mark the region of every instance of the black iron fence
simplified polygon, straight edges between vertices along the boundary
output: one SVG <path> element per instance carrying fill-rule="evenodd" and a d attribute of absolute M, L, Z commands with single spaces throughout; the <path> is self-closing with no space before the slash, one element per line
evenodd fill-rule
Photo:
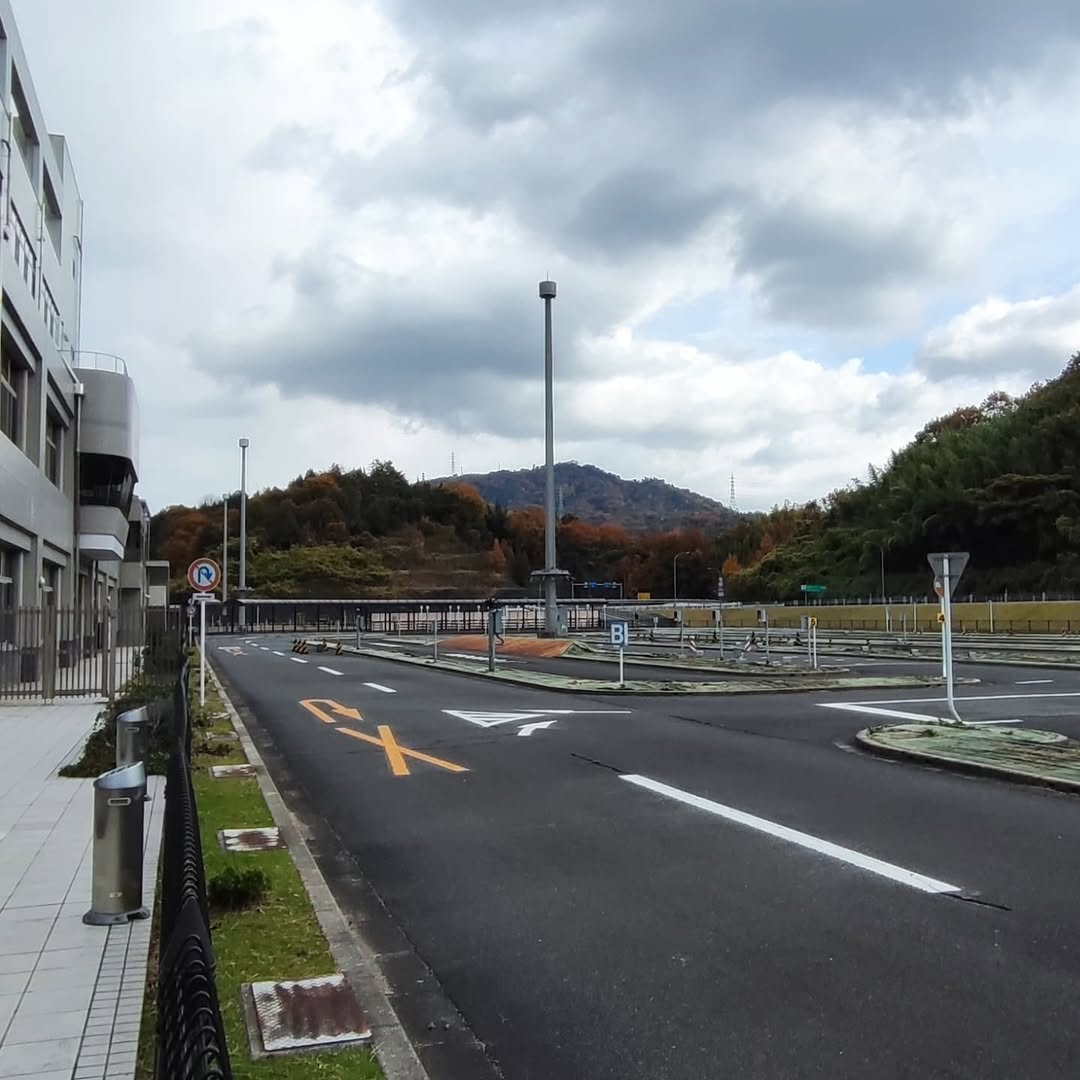
<path fill-rule="evenodd" d="M 382 633 L 423 633 L 435 626 L 440 634 L 484 632 L 488 600 L 273 600 L 249 599 L 240 604 L 230 600 L 224 605 L 217 601 L 207 602 L 207 633 L 246 633 L 283 632 L 297 634 L 341 633 L 356 631 Z M 559 611 L 570 632 L 600 629 L 605 625 L 604 611 L 608 605 L 605 600 L 559 600 Z M 543 603 L 529 599 L 496 601 L 503 614 L 504 631 L 508 633 L 538 631 L 543 625 Z M 193 606 L 188 616 L 191 635 L 198 635 L 199 615 Z M 182 608 L 170 609 L 178 615 Z"/>
<path fill-rule="evenodd" d="M 157 1003 L 157 1034 L 155 1080 L 230 1080 L 232 1075 L 216 987 L 198 815 L 190 763 L 192 733 L 187 693 L 188 669 L 185 663 L 175 689 L 173 744 L 166 784 L 162 847 L 161 913 Z"/>

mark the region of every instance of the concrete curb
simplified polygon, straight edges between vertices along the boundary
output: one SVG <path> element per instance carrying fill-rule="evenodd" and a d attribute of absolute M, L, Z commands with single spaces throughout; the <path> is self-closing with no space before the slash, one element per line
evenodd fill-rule
<path fill-rule="evenodd" d="M 917 676 L 850 677 L 828 680 L 810 685 L 763 685 L 763 680 L 751 685 L 743 685 L 737 682 L 719 682 L 677 683 L 673 686 L 628 682 L 624 688 L 615 683 L 596 680 L 572 679 L 554 674 L 505 670 L 492 672 L 442 660 L 436 666 L 431 659 L 371 648 L 345 646 L 343 652 L 349 655 L 367 656 L 475 678 L 540 688 L 563 693 L 626 696 L 681 696 L 702 695 L 721 696 L 892 688 L 901 689 L 931 686 L 936 683 Z M 308 639 L 309 645 L 320 643 L 320 639 Z M 748 684 L 751 677 L 742 676 Z"/>
<path fill-rule="evenodd" d="M 976 761 L 953 758 L 931 753 L 900 748 L 879 743 L 873 737 L 873 729 L 865 728 L 856 733 L 855 740 L 861 747 L 875 754 L 897 760 L 912 761 L 920 764 L 937 766 L 972 775 L 1003 780 L 1080 795 L 1080 783 L 1056 777 L 1048 777 Z"/>
<path fill-rule="evenodd" d="M 691 658 L 672 661 L 653 656 L 642 656 L 632 653 L 625 653 L 626 664 L 670 669 L 675 671 L 712 672 L 736 679 L 768 677 L 760 675 L 759 671 L 752 668 L 727 667 L 721 668 L 705 660 L 695 661 Z M 618 655 L 590 649 L 578 652 L 578 645 L 570 649 L 564 658 L 604 664 L 618 664 Z M 814 678 L 808 671 L 799 669 L 787 671 L 781 666 L 764 670 L 782 671 L 787 676 L 795 678 Z M 820 667 L 819 672 L 846 672 L 851 669 L 837 665 Z M 730 665 L 731 661 L 726 660 L 721 662 Z"/>
<path fill-rule="evenodd" d="M 431 1080 L 388 999 L 389 988 L 378 965 L 375 953 L 359 934 L 351 930 L 308 846 L 299 823 L 282 798 L 237 710 L 228 695 L 212 663 L 208 662 L 207 667 L 212 682 L 222 700 L 248 760 L 254 767 L 260 790 L 293 859 L 335 961 L 348 980 L 367 1014 L 372 1033 L 372 1045 L 387 1080 Z"/>

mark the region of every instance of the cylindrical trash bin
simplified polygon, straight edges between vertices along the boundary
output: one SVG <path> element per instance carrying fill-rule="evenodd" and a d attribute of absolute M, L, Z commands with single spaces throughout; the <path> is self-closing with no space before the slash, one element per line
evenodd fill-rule
<path fill-rule="evenodd" d="M 141 706 L 122 713 L 116 719 L 116 757 L 115 762 L 118 769 L 135 763 L 145 761 L 145 747 L 149 724 L 149 714 L 147 706 Z"/>
<path fill-rule="evenodd" d="M 146 790 L 146 776 L 143 764 L 139 762 L 103 773 L 94 781 L 94 805 L 91 908 L 83 917 L 83 923 L 91 925 L 109 925 L 148 917 L 149 913 L 142 903 L 144 798 Z"/>

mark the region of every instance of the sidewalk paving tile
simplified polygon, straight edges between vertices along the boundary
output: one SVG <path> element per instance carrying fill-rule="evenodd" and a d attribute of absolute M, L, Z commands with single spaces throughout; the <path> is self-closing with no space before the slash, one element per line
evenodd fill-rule
<path fill-rule="evenodd" d="M 81 917 L 90 908 L 93 790 L 90 779 L 57 779 L 56 767 L 75 756 L 101 707 L 97 704 L 54 706 L 0 707 L 0 735 L 20 751 L 0 760 L 0 1078 L 32 1076 L 41 1080 L 100 1080 L 113 1075 L 132 1080 L 146 973 L 150 927 L 148 919 L 110 927 L 85 927 Z M 164 779 L 150 778 L 144 837 L 144 905 L 152 907 L 163 814 Z"/>

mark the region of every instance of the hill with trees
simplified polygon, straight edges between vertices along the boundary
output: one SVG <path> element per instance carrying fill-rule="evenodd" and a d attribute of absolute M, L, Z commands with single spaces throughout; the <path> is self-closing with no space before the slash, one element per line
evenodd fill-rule
<path fill-rule="evenodd" d="M 658 530 L 684 527 L 723 528 L 737 521 L 740 515 L 717 501 L 689 490 L 676 487 L 661 479 L 628 480 L 594 466 L 571 461 L 555 463 L 556 492 L 561 501 L 562 512 L 597 525 L 610 524 L 633 530 Z M 522 509 L 532 506 L 543 507 L 545 498 L 545 469 L 539 466 L 529 469 L 496 471 L 435 480 L 439 484 L 462 482 L 473 486 L 485 500 L 512 509 Z"/>
<path fill-rule="evenodd" d="M 476 597 L 494 594 L 535 594 L 531 571 L 543 565 L 544 512 L 538 507 L 509 509 L 487 500 L 472 486 L 459 480 L 410 484 L 390 462 L 376 462 L 369 468 L 346 471 L 335 465 L 323 472 L 310 471 L 286 486 L 256 493 L 248 499 L 248 585 L 258 597 L 313 597 L 414 596 Z M 558 526 L 559 563 L 578 582 L 615 582 L 631 596 L 642 590 L 670 596 L 673 555 L 690 551 L 678 564 L 682 595 L 711 594 L 722 552 L 701 528 L 632 533 L 620 525 L 585 522 L 567 513 Z M 185 594 L 184 572 L 192 560 L 205 555 L 221 560 L 223 532 L 223 502 L 210 500 L 198 507 L 170 506 L 151 521 L 152 554 L 171 563 L 174 598 Z M 230 498 L 230 582 L 237 585 L 238 496 Z M 576 588 L 577 595 L 618 596 L 618 586 L 588 588 Z"/>
<path fill-rule="evenodd" d="M 1077 353 L 1060 376 L 1015 399 L 1001 393 L 932 421 L 882 468 L 818 501 L 734 517 L 724 507 L 657 481 L 627 482 L 589 466 L 560 465 L 565 507 L 588 505 L 597 517 L 615 514 L 628 492 L 661 492 L 644 510 L 627 505 L 621 524 L 565 513 L 558 527 L 559 564 L 579 583 L 612 582 L 608 587 L 574 586 L 577 594 L 671 597 L 674 556 L 678 555 L 680 597 L 714 598 L 718 572 L 725 575 L 729 600 L 797 600 L 802 583 L 825 583 L 830 597 L 880 595 L 883 564 L 887 595 L 928 595 L 931 583 L 927 552 L 966 549 L 972 556 L 960 593 L 1080 592 L 1080 357 Z M 309 471 L 284 488 L 262 491 L 249 498 L 248 580 L 256 595 L 310 597 L 536 595 L 530 573 L 543 565 L 542 470 L 488 474 L 485 493 L 461 478 L 412 484 L 389 462 L 376 462 L 368 469 Z M 184 594 L 183 571 L 195 557 L 221 555 L 222 503 L 170 508 L 152 519 L 153 554 L 172 563 L 175 597 Z M 625 522 L 696 512 L 705 503 L 720 509 L 698 525 L 632 531 Z M 237 497 L 231 499 L 232 583 L 236 584 Z M 509 497 L 538 504 L 508 507 L 500 499 Z M 592 492 L 583 503 L 572 501 L 581 490 Z"/>
<path fill-rule="evenodd" d="M 972 556 L 959 591 L 986 594 L 1023 590 L 1057 592 L 1080 590 L 1080 353 L 1074 355 L 1058 378 L 1034 386 L 1018 399 L 996 392 L 979 405 L 960 408 L 927 424 L 909 446 L 893 454 L 884 469 L 869 468 L 867 479 L 833 493 L 819 502 L 775 512 L 735 528 L 729 538 L 741 571 L 732 575 L 732 595 L 751 599 L 797 598 L 801 583 L 822 582 L 833 596 L 880 595 L 881 567 L 884 562 L 887 595 L 927 594 L 931 581 L 925 554 L 932 551 L 967 550 Z"/>

